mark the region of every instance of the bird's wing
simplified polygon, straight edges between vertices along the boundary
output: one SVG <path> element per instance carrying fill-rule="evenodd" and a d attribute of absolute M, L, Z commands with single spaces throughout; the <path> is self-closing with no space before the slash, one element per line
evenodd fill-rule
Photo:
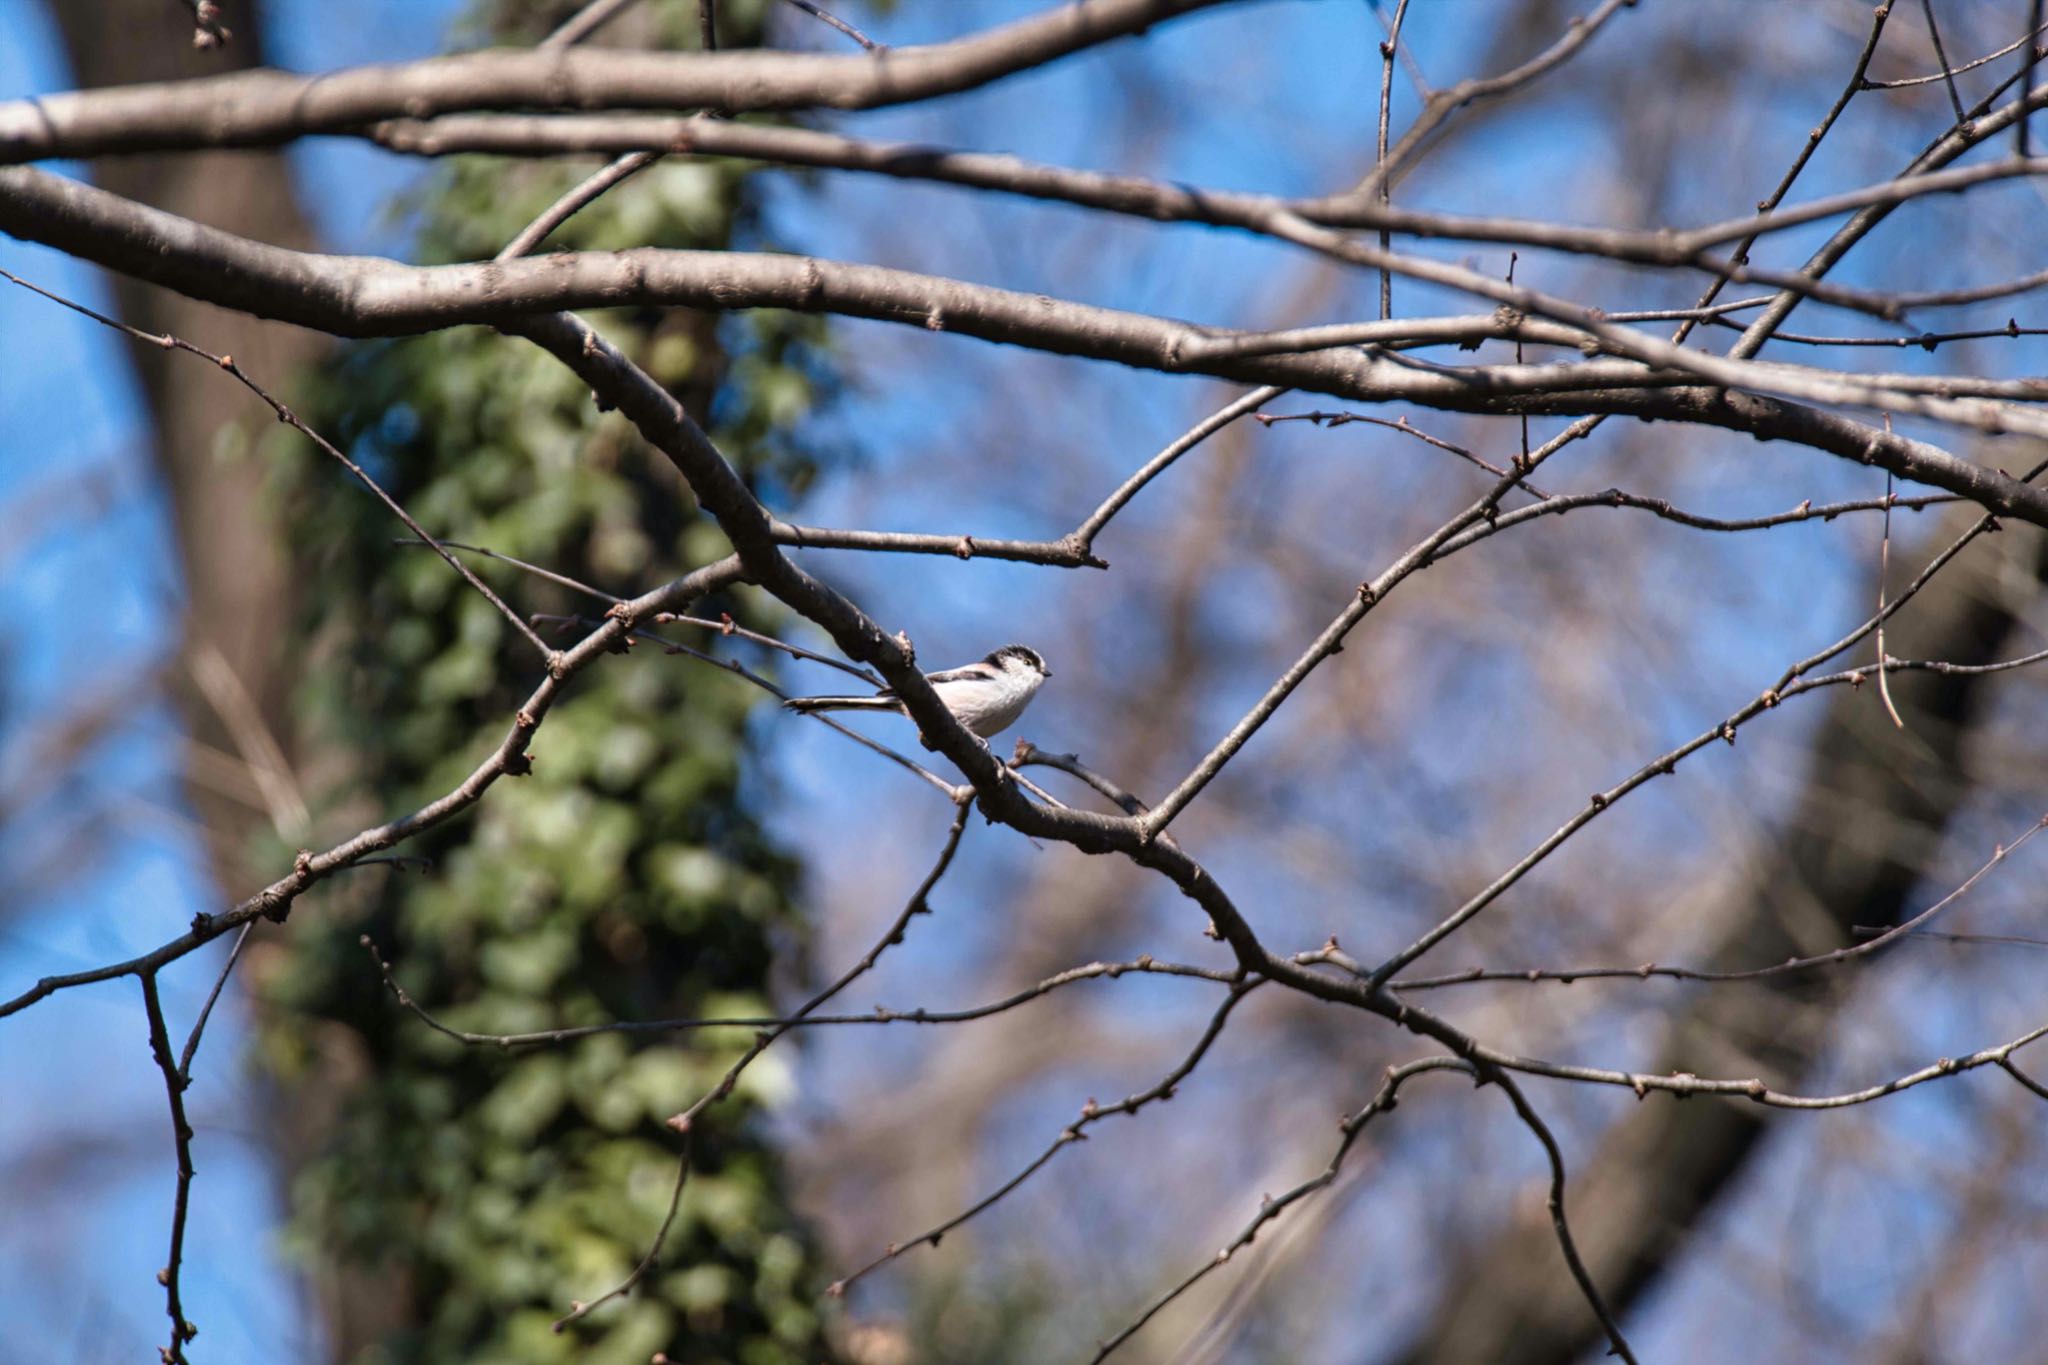
<path fill-rule="evenodd" d="M 974 681 L 993 681 L 1000 676 L 999 670 L 985 663 L 980 662 L 967 666 L 926 675 L 926 681 L 935 686 L 941 684 Z"/>

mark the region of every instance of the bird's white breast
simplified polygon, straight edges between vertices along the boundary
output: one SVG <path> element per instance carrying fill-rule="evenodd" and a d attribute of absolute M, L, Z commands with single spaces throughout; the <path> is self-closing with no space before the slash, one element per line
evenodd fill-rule
<path fill-rule="evenodd" d="M 970 731 L 983 739 L 998 733 L 1017 720 L 1033 697 L 1042 679 L 1025 671 L 1000 670 L 992 676 L 950 681 L 935 685 L 939 697 Z"/>

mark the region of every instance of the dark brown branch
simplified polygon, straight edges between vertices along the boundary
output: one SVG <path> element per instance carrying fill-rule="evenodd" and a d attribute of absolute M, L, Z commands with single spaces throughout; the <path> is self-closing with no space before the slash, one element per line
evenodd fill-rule
<path fill-rule="evenodd" d="M 189 1034 L 178 1061 L 177 1073 L 186 1084 L 190 1084 L 192 1064 L 205 1027 L 227 981 L 238 961 L 254 925 L 252 921 L 242 926 Z"/>
<path fill-rule="evenodd" d="M 527 255 L 565 222 L 611 189 L 660 159 L 660 153 L 643 151 L 624 154 L 564 193 L 513 238 L 495 259 L 505 261 Z"/>
<path fill-rule="evenodd" d="M 1903 170 L 1900 179 L 1937 171 L 2013 123 L 2023 122 L 2028 114 L 2042 102 L 2040 93 L 2022 88 L 2019 100 L 1995 110 L 1992 102 L 2018 79 L 2017 75 L 2004 82 L 1969 109 L 1957 123 L 1925 147 Z M 1898 206 L 1898 202 L 1874 202 L 1858 211 L 1812 254 L 1799 273 L 1809 279 L 1821 279 Z M 1756 354 L 1805 296 L 1788 289 L 1778 295 L 1731 349 L 1730 355 L 1741 358 Z M 1891 7 L 1888 0 L 1876 12 L 1871 43 Z M 1868 46 L 1862 63 L 1867 66 Z"/>
<path fill-rule="evenodd" d="M 1999 1065 L 2019 1084 L 2042 1099 L 2048 1100 L 2048 1088 L 2021 1069 L 2008 1058 L 2000 1061 Z"/>
<path fill-rule="evenodd" d="M 1378 109 L 1377 137 L 1375 146 L 1376 196 L 1382 211 L 1390 207 L 1391 183 L 1384 170 L 1388 159 L 1391 99 L 1394 67 L 1409 0 L 1398 0 L 1394 14 L 1388 25 L 1388 36 L 1380 45 L 1382 64 Z M 1392 272 L 1384 267 L 1380 270 L 1379 293 L 1379 316 L 1383 321 L 1392 317 Z M 1379 248 L 1384 253 L 1391 253 L 1391 231 L 1383 226 L 1379 233 Z"/>
<path fill-rule="evenodd" d="M 1928 29 L 1930 40 L 1941 68 L 1941 74 L 1957 123 L 1962 123 L 1968 118 L 1956 86 L 1955 75 L 1946 53 L 1932 5 L 1932 0 L 1921 0 L 1921 7 Z"/>
<path fill-rule="evenodd" d="M 1564 984 L 1603 979 L 1647 980 L 1653 978 L 1711 984 L 1764 980 L 1839 964 L 1872 954 L 1905 937 L 1945 937 L 1931 934 L 1922 927 L 1951 906 L 2048 824 L 2048 816 L 2043 816 L 2010 844 L 1996 845 L 1993 854 L 1953 890 L 1913 916 L 1887 928 L 1872 928 L 1866 941 L 1821 953 L 1796 957 L 1769 966 L 1735 970 L 1709 970 L 1645 963 L 1633 967 L 1534 968 L 1519 970 L 1472 968 L 1430 977 L 1389 979 L 1386 987 L 1398 993 L 1430 990 L 1484 982 L 1553 983 Z M 1368 982 L 1375 974 L 1344 953 L 1332 941 L 1319 950 L 1295 954 L 1290 960 L 1299 965 L 1330 964 Z M 2048 660 L 2048 650 L 2030 657 L 2032 661 Z M 1987 936 L 1959 936 L 1970 941 L 1984 940 Z"/>
<path fill-rule="evenodd" d="M 1494 76 L 1468 79 L 1429 96 L 1420 114 L 1392 151 L 1379 159 L 1371 173 L 1350 193 L 1361 200 L 1376 195 L 1382 185 L 1392 185 L 1416 158 L 1424 143 L 1456 112 L 1475 102 L 1500 98 L 1521 89 L 1559 66 L 1586 44 L 1620 10 L 1633 7 L 1634 0 L 1604 0 L 1591 14 L 1571 18 L 1565 34 L 1556 42 L 1520 66 Z"/>
<path fill-rule="evenodd" d="M 1475 1044 L 1471 1056 L 1516 1072 L 1555 1079 L 1627 1088 L 1641 1096 L 1652 1090 L 1679 1096 L 1714 1095 L 1743 1098 L 1768 1107 L 1803 1110 L 1839 1109 L 1869 1103 L 1928 1083 L 1987 1066 L 2004 1066 L 2014 1053 L 2048 1035 L 2048 1025 L 2043 1025 L 2004 1043 L 1959 1057 L 1945 1057 L 1918 1069 L 1861 1089 L 1822 1095 L 1804 1095 L 1777 1090 L 1758 1078 L 1706 1078 L 1686 1073 L 1660 1075 L 1564 1064 L 1506 1054 Z"/>
<path fill-rule="evenodd" d="M 1983 66 L 2026 45 L 2030 38 L 2038 37 L 2043 30 L 2037 11 L 2028 34 L 1994 51 L 1953 68 L 1921 76 L 1887 79 L 1867 79 L 1862 82 L 1860 89 L 1875 90 L 1898 89 L 1933 84 Z M 2030 57 L 2039 54 L 2041 49 L 2038 44 L 2030 51 Z M 2022 85 L 2031 86 L 2031 79 L 2024 79 Z"/>

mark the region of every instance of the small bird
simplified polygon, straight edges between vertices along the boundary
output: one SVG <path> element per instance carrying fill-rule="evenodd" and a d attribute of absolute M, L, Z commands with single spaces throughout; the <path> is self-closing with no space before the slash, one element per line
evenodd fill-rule
<path fill-rule="evenodd" d="M 968 666 L 925 675 L 926 679 L 949 710 L 971 732 L 985 740 L 1005 729 L 1018 719 L 1051 672 L 1038 653 L 1028 647 L 1010 643 Z M 866 710 L 905 713 L 901 700 L 887 688 L 870 697 L 832 696 L 792 698 L 784 702 L 785 708 L 802 713 L 842 710 Z"/>

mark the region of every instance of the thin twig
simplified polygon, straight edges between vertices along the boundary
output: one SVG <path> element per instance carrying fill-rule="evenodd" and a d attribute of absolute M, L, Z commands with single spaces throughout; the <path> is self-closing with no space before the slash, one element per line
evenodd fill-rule
<path fill-rule="evenodd" d="M 177 1179 L 166 1266 L 157 1275 L 166 1292 L 166 1310 L 171 1322 L 169 1346 L 161 1352 L 167 1365 L 185 1365 L 184 1345 L 196 1337 L 197 1329 L 184 1315 L 180 1289 L 183 1249 L 194 1169 L 191 1154 L 192 1129 L 186 1115 L 182 1092 L 191 1084 L 173 1057 L 154 970 L 140 974 L 152 1055 L 162 1075 L 171 1117 L 177 1164 Z"/>
<path fill-rule="evenodd" d="M 2042 1025 L 1999 1045 L 1957 1057 L 1942 1057 L 1930 1064 L 1862 1089 L 1819 1095 L 1803 1095 L 1776 1090 L 1759 1078 L 1710 1078 L 1679 1071 L 1668 1074 L 1640 1073 L 1608 1068 L 1571 1065 L 1512 1055 L 1475 1044 L 1471 1056 L 1522 1074 L 1630 1089 L 1641 1098 L 1653 1090 L 1678 1096 L 1717 1095 L 1747 1099 L 1764 1107 L 1811 1111 L 1841 1109 L 1867 1104 L 1929 1083 L 1988 1066 L 2004 1066 L 2012 1054 L 2048 1035 L 2048 1025 Z"/>
<path fill-rule="evenodd" d="M 620 156 L 563 194 L 514 237 L 493 259 L 500 262 L 508 261 L 528 254 L 564 223 L 609 190 L 660 159 L 663 153 L 651 151 L 636 151 Z"/>
<path fill-rule="evenodd" d="M 724 636 L 736 637 L 807 660 L 827 665 L 878 687 L 882 684 L 871 671 L 837 658 L 819 653 L 738 625 L 728 614 L 715 621 L 685 613 L 657 612 L 646 619 L 655 624 L 682 623 L 713 630 Z M 510 565 L 535 576 L 608 604 L 617 604 L 624 599 L 564 574 L 482 546 L 445 540 L 440 543 L 451 549 L 477 554 Z M 559 618 L 537 615 L 536 620 L 573 620 L 580 624 L 589 624 L 587 618 Z M 397 540 L 394 545 L 429 547 L 423 541 Z M 659 639 L 642 632 L 644 638 Z"/>
<path fill-rule="evenodd" d="M 552 1330 L 559 1335 L 571 1324 L 587 1316 L 598 1308 L 614 1299 L 626 1296 L 650 1273 L 658 1262 L 674 1223 L 689 1179 L 694 1134 L 686 1127 L 682 1132 L 681 1148 L 677 1160 L 677 1171 L 668 1206 L 647 1251 L 623 1280 L 591 1301 L 572 1301 L 570 1311 L 552 1323 Z"/>
<path fill-rule="evenodd" d="M 189 1034 L 178 1061 L 177 1074 L 189 1086 L 191 1079 L 191 1067 L 204 1029 L 230 975 L 254 926 L 253 920 L 242 926 Z"/>
<path fill-rule="evenodd" d="M 781 700 L 788 700 L 791 694 L 735 659 L 721 658 L 637 626 L 627 634 L 627 643 L 644 640 L 661 646 L 665 653 L 688 657 L 724 670 Z M 864 735 L 824 712 L 811 712 L 806 718 L 822 724 L 906 769 L 951 798 L 958 799 L 960 788 L 909 757 Z M 540 622 L 558 621 L 587 626 L 597 624 L 586 618 L 537 615 L 535 619 Z"/>
<path fill-rule="evenodd" d="M 2023 94 L 2031 90 L 2034 72 L 2041 53 L 2040 47 L 2030 41 L 2041 33 L 2043 26 L 2044 0 L 2031 0 L 2028 34 L 2019 42 L 2028 45 L 2021 75 L 2020 88 Z M 2030 115 L 2023 113 L 2015 122 L 2015 157 L 2026 160 L 2030 154 Z M 2001 52 L 1992 56 L 2005 55 Z"/>
<path fill-rule="evenodd" d="M 1382 166 L 1388 156 L 1391 91 L 1396 54 L 1409 0 L 1398 0 L 1386 37 L 1381 43 L 1382 67 L 1379 97 L 1375 166 Z M 1392 274 L 1386 267 L 1380 269 L 1380 318 L 1387 321 L 1392 315 Z M 1383 209 L 1390 206 L 1391 186 L 1383 176 L 1378 183 L 1378 197 Z M 1384 226 L 1379 233 L 1379 245 L 1383 253 L 1391 253 L 1391 232 Z"/>
<path fill-rule="evenodd" d="M 1578 1252 L 1568 1222 L 1566 1210 L 1566 1171 L 1561 1150 L 1546 1124 L 1527 1099 L 1519 1084 L 1502 1069 L 1486 1068 L 1481 1073 L 1505 1092 L 1519 1117 L 1543 1146 L 1551 1172 L 1547 1206 L 1557 1241 L 1576 1284 L 1605 1331 L 1610 1344 L 1610 1353 L 1633 1365 L 1636 1359 L 1614 1316 L 1607 1307 Z"/>
<path fill-rule="evenodd" d="M 1013 767 L 1038 765 L 1052 767 L 1074 776 L 1118 806 L 1127 815 L 1143 815 L 1149 808 L 1146 803 L 1105 776 L 1083 764 L 1076 755 L 1054 753 L 1041 749 L 1030 741 L 1019 738 L 1010 761 Z"/>
<path fill-rule="evenodd" d="M 684 1110 L 670 1117 L 665 1125 L 683 1135 L 683 1151 L 669 1209 L 647 1253 L 622 1282 L 593 1301 L 573 1303 L 570 1312 L 553 1324 L 557 1333 L 608 1301 L 627 1294 L 658 1262 L 688 1179 L 695 1121 L 705 1108 L 726 1098 L 747 1066 L 800 1021 L 871 968 L 888 946 L 900 942 L 909 918 L 930 911 L 926 898 L 950 864 L 964 831 L 969 804 L 964 798 L 956 803 L 956 814 L 938 860 L 884 937 L 850 970 L 813 997 L 792 1016 L 792 1021 L 762 1030 L 747 1051 L 726 1072 L 716 1087 Z"/>
<path fill-rule="evenodd" d="M 809 0 L 785 0 L 785 2 L 833 28 L 856 43 L 869 52 L 883 52 L 886 48 L 870 39 L 860 31 L 845 21 Z"/>
<path fill-rule="evenodd" d="M 1437 1056 L 1387 1068 L 1380 1090 L 1360 1109 L 1340 1122 L 1341 1141 L 1323 1170 L 1278 1196 L 1262 1196 L 1253 1218 L 1225 1246 L 1148 1305 L 1133 1321 L 1100 1343 L 1092 1361 L 1099 1365 L 1160 1313 L 1214 1271 L 1229 1263 L 1238 1252 L 1252 1245 L 1264 1225 L 1281 1217 L 1291 1206 L 1329 1187 L 1337 1178 L 1357 1138 L 1374 1118 L 1395 1109 L 1400 1087 L 1413 1077 L 1433 1071 L 1450 1070 L 1476 1075 L 1473 1065 L 1455 1057 Z"/>
<path fill-rule="evenodd" d="M 2030 38 L 2038 37 L 2044 26 L 2035 22 L 2028 34 L 1996 50 L 1950 70 L 1946 69 L 1922 76 L 1879 80 L 1867 79 L 1862 82 L 1860 89 L 1875 90 L 1907 88 L 1951 80 L 1953 76 L 1979 68 L 2026 45 Z M 2022 78 L 2023 88 L 2031 83 L 2030 73 Z M 2035 21 L 2040 19 L 2040 9 L 2037 5 L 2034 12 Z M 2037 54 L 2040 50 L 2037 44 L 2034 50 Z"/>
<path fill-rule="evenodd" d="M 567 680 L 630 637 L 624 620 L 688 602 L 741 579 L 746 571 L 737 556 L 728 556 L 621 605 L 619 617 L 609 619 L 565 654 L 560 668 L 544 677 L 518 710 L 501 743 L 455 786 L 407 814 L 362 830 L 319 853 L 300 852 L 290 872 L 219 914 L 198 913 L 187 932 L 135 957 L 75 972 L 43 977 L 27 989 L 0 1002 L 0 1018 L 19 1012 L 59 992 L 122 977 L 145 975 L 260 917 L 282 922 L 298 899 L 321 880 L 446 821 L 473 805 L 502 777 L 530 772 L 534 760 L 526 748 L 557 700 Z"/>
<path fill-rule="evenodd" d="M 670 1126 L 686 1132 L 705 1109 L 727 1097 L 747 1067 L 787 1032 L 873 968 L 887 949 L 902 942 L 911 919 L 931 912 L 929 896 L 952 863 L 966 827 L 970 801 L 957 798 L 955 815 L 936 861 L 889 927 L 859 960 L 825 988 L 813 995 L 788 1020 L 761 1030 L 748 1050 L 731 1066 L 717 1084 L 689 1106 L 666 1120 Z"/>
<path fill-rule="evenodd" d="M 1812 970 L 1868 956 L 1908 936 L 1937 937 L 1920 928 L 1948 909 L 1982 879 L 2048 825 L 2045 815 L 2009 844 L 1995 845 L 1994 852 L 1959 885 L 1917 914 L 1889 928 L 1868 930 L 1858 926 L 1851 932 L 1872 934 L 1864 942 L 1759 968 L 1722 971 L 1705 970 L 1646 963 L 1632 967 L 1607 966 L 1587 968 L 1508 970 L 1474 968 L 1432 977 L 1388 980 L 1387 987 L 1397 992 L 1421 991 L 1481 982 L 1555 982 L 1568 985 L 1581 980 L 1659 978 L 1700 983 L 1724 983 L 1762 980 Z M 1296 955 L 1292 960 L 1298 964 L 1329 963 L 1368 981 L 1373 974 L 1335 948 L 1334 941 L 1322 949 Z"/>
<path fill-rule="evenodd" d="M 1467 448 L 1423 432 L 1411 423 L 1405 414 L 1397 419 L 1387 419 L 1355 412 L 1314 410 L 1309 412 L 1277 415 L 1257 414 L 1255 420 L 1267 427 L 1281 423 L 1304 421 L 1318 427 L 1335 428 L 1356 423 L 1364 423 L 1396 431 L 1465 460 L 1497 478 L 1511 478 L 1510 471 L 1492 463 Z M 1523 481 L 1520 486 L 1539 499 L 1551 496 Z"/>
<path fill-rule="evenodd" d="M 826 665 L 878 688 L 883 685 L 872 671 L 842 659 L 816 652 L 737 625 L 728 614 L 716 620 L 675 613 L 660 613 L 649 619 L 658 624 L 674 623 L 690 625 L 714 631 L 724 637 L 737 637 L 759 645 L 786 653 L 793 657 Z"/>
<path fill-rule="evenodd" d="M 1999 1065 L 2017 1082 L 2025 1088 L 2044 1100 L 2048 1100 L 2048 1088 L 2020 1068 L 2007 1057 L 2000 1060 Z"/>
<path fill-rule="evenodd" d="M 1117 487 L 1069 536 L 1069 540 L 1085 551 L 1090 551 L 1096 538 L 1112 518 L 1155 478 L 1208 438 L 1243 417 L 1252 414 L 1288 390 L 1280 387 L 1267 386 L 1252 390 L 1209 415 L 1166 446 Z"/>
<path fill-rule="evenodd" d="M 540 50 L 555 50 L 575 45 L 636 2 L 636 0 L 595 0 L 564 22 L 537 44 Z"/>
<path fill-rule="evenodd" d="M 1886 650 L 1883 621 L 1886 616 L 1893 474 L 1887 469 L 1880 549 L 1880 571 L 1876 605 L 1878 621 L 1875 637 L 1875 648 L 1878 664 L 1878 690 L 1884 706 L 1896 728 L 1904 730 L 1905 723 L 1892 698 L 1889 683 L 1889 656 Z"/>
<path fill-rule="evenodd" d="M 1962 944 L 1977 944 L 1995 946 L 2017 946 L 2048 949 L 2048 939 L 2013 935 L 1958 933 L 1935 931 L 1915 931 L 1906 936 L 1911 938 Z M 1859 935 L 1874 936 L 1891 932 L 1883 926 L 1855 925 L 1850 931 Z"/>
<path fill-rule="evenodd" d="M 1997 524 L 1994 517 L 1984 516 L 1936 555 L 1913 581 L 1881 611 L 1843 637 L 1793 664 L 1769 687 L 1714 728 L 1669 751 L 1605 791 L 1594 794 L 1580 810 L 1521 859 L 1413 943 L 1387 959 L 1370 976 L 1371 985 L 1383 985 L 1408 964 L 1467 923 L 1597 816 L 1656 776 L 1672 774 L 1678 762 L 1719 739 L 1732 744 L 1740 726 L 1798 692 L 1844 683 L 1860 686 L 1868 671 L 1860 668 L 1826 678 L 1806 677 L 1822 663 L 1854 646 L 1915 597 L 1926 584 L 1972 542 Z M 1928 662 L 1913 671 L 1960 671 L 1975 667 Z M 2028 484 L 2048 470 L 2048 460 L 2041 461 L 2023 477 Z M 1908 666 L 1903 662 L 1878 664 L 1883 669 Z"/>
<path fill-rule="evenodd" d="M 826 1288 L 829 1296 L 841 1298 L 852 1285 L 887 1263 L 922 1245 L 937 1247 L 944 1236 L 1002 1200 L 1050 1162 L 1062 1149 L 1086 1139 L 1086 1128 L 1112 1115 L 1132 1115 L 1150 1104 L 1170 1100 L 1183 1080 L 1197 1067 L 1215 1041 L 1236 1006 L 1261 982 L 1241 977 L 1233 982 L 1229 995 L 1215 1013 L 1189 1053 L 1152 1086 L 1109 1105 L 1099 1105 L 1092 1098 L 1084 1104 L 1077 1119 L 1063 1130 L 1042 1152 L 991 1193 L 954 1216 L 904 1242 L 889 1244 L 882 1253 Z"/>
<path fill-rule="evenodd" d="M 1967 116 L 1956 85 L 1955 74 L 1946 55 L 1933 8 L 1932 0 L 1920 0 L 1933 47 L 1935 51 L 1957 124 L 1966 123 Z"/>
<path fill-rule="evenodd" d="M 231 356 L 218 355 L 173 335 L 148 333 L 100 313 L 0 269 L 0 277 L 123 334 L 163 349 L 176 349 L 204 359 L 233 377 L 271 409 L 277 418 L 311 440 L 323 452 L 346 468 L 423 542 L 429 546 L 492 605 L 521 634 L 540 652 L 551 671 L 560 666 L 561 653 L 545 643 L 495 592 L 443 547 L 361 466 L 317 432 L 243 370 Z"/>
<path fill-rule="evenodd" d="M 1998 338 L 2016 338 L 2048 335 L 2048 328 L 2020 326 L 2015 318 L 2009 318 L 2005 325 L 1939 332 L 1929 331 L 1897 336 L 1834 336 L 1778 331 L 1773 333 L 1773 341 L 1820 347 L 1877 347 L 1903 349 L 1916 347 L 1931 353 L 1940 345 L 1956 341 Z M 1708 319 L 1713 325 L 1741 331 L 1741 324 L 1717 317 Z"/>
<path fill-rule="evenodd" d="M 1389 183 L 1401 174 L 1424 142 L 1457 111 L 1477 102 L 1499 98 L 1526 86 L 1557 67 L 1587 43 L 1618 11 L 1632 6 L 1635 0 L 1604 0 L 1590 15 L 1572 18 L 1563 37 L 1520 66 L 1494 76 L 1469 79 L 1428 96 L 1421 112 L 1391 152 L 1378 159 L 1372 172 L 1350 192 L 1353 197 L 1362 199 L 1377 194 L 1382 183 Z"/>
<path fill-rule="evenodd" d="M 1230 985 L 1238 979 L 1233 972 L 1187 964 L 1154 961 L 1148 954 L 1126 962 L 1093 962 L 1059 972 L 999 999 L 953 1011 L 921 1007 L 899 1010 L 877 1005 L 865 1013 L 711 1017 L 634 1020 L 507 1034 L 484 1033 L 454 1028 L 424 1008 L 398 982 L 395 971 L 367 934 L 358 941 L 370 955 L 394 1001 L 434 1031 L 462 1044 L 506 1050 L 556 1045 L 605 1034 L 660 1034 L 732 1028 L 750 1029 L 884 1026 L 897 1024 L 946 1025 L 974 1022 L 1007 1012 L 1070 985 L 1094 980 L 1116 980 L 1126 975 L 1158 975 Z"/>

